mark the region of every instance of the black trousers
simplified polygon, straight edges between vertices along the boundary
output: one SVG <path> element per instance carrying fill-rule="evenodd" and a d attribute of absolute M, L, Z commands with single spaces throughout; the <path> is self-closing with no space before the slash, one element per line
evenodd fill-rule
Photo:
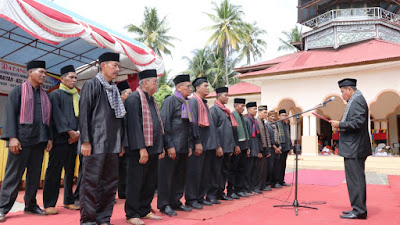
<path fill-rule="evenodd" d="M 44 208 L 55 207 L 59 196 L 60 184 L 62 170 L 63 166 L 65 171 L 64 178 L 64 204 L 67 205 L 74 204 L 73 188 L 73 184 L 77 147 L 77 143 L 71 144 L 66 143 L 64 144 L 54 144 L 53 148 L 49 154 L 49 160 L 44 182 L 43 195 Z"/>
<path fill-rule="evenodd" d="M 279 183 L 280 175 L 280 155 L 275 154 L 273 150 L 272 151 L 271 157 L 267 158 L 267 168 L 266 185 L 274 185 L 277 183 Z"/>
<path fill-rule="evenodd" d="M 244 191 L 247 192 L 252 192 L 253 190 L 251 178 L 252 178 L 252 173 L 254 162 L 254 158 L 252 157 L 247 157 L 247 155 L 245 159 L 244 172 Z"/>
<path fill-rule="evenodd" d="M 222 173 L 223 156 L 219 157 L 216 156 L 216 154 L 209 154 L 205 157 L 209 157 L 210 161 L 210 173 L 206 176 L 209 176 L 209 184 L 207 194 L 207 200 L 210 200 L 217 199 L 221 185 Z M 213 152 L 216 153 L 216 151 Z"/>
<path fill-rule="evenodd" d="M 125 209 L 126 217 L 127 219 L 143 217 L 150 213 L 151 207 L 151 203 L 154 197 L 157 186 L 158 158 L 158 154 L 149 155 L 149 158 L 146 164 L 139 164 L 140 155 L 139 150 L 130 150 L 126 152 L 128 169 L 127 172 L 127 179 Z"/>
<path fill-rule="evenodd" d="M 73 194 L 74 199 L 74 203 L 77 205 L 80 205 L 79 200 L 79 195 L 81 183 L 82 177 L 82 166 L 83 156 L 81 155 L 79 155 L 79 162 L 80 162 L 78 171 L 78 175 L 76 183 L 76 188 Z"/>
<path fill-rule="evenodd" d="M 0 212 L 7 214 L 11 209 L 18 195 L 18 189 L 26 167 L 27 169 L 24 200 L 25 202 L 25 209 L 29 210 L 37 207 L 36 194 L 40 184 L 40 176 L 41 174 L 44 151 L 47 143 L 40 143 L 35 145 L 22 147 L 18 154 L 14 154 L 9 151 L 7 161 L 4 178 L 2 183 L 0 197 Z"/>
<path fill-rule="evenodd" d="M 81 223 L 109 223 L 112 214 L 118 182 L 118 170 L 116 169 L 118 166 L 118 154 L 114 153 L 103 153 L 101 154 L 93 154 L 87 157 L 83 155 L 82 166 L 82 177 L 80 189 L 80 211 L 81 217 L 80 219 Z"/>
<path fill-rule="evenodd" d="M 356 215 L 367 213 L 366 200 L 366 188 L 365 169 L 365 165 L 366 157 L 361 158 L 344 158 L 345 172 L 346 176 L 346 180 L 349 196 L 350 202 L 353 209 L 352 212 Z"/>
<path fill-rule="evenodd" d="M 273 154 L 275 155 L 271 155 L 272 161 L 272 166 L 268 168 L 271 168 L 271 176 L 269 182 L 270 186 L 271 185 L 279 184 L 280 183 L 281 175 L 281 162 L 280 158 L 281 154 Z"/>
<path fill-rule="evenodd" d="M 192 154 L 189 158 L 188 156 L 187 165 L 186 177 L 185 196 L 186 204 L 190 204 L 194 202 L 202 201 L 207 193 L 209 186 L 208 182 L 209 182 L 211 162 L 213 153 L 215 156 L 215 150 L 206 150 L 199 156 Z"/>
<path fill-rule="evenodd" d="M 284 153 L 283 151 L 281 155 L 280 153 L 280 174 L 279 183 L 282 184 L 285 182 L 285 175 L 287 160 L 288 155 L 289 151 L 285 151 Z"/>
<path fill-rule="evenodd" d="M 261 190 L 263 184 L 262 180 L 263 176 L 262 176 L 264 169 L 265 171 L 264 164 L 265 166 L 264 159 L 265 159 L 264 157 L 260 158 L 256 157 L 252 157 L 251 160 L 253 161 L 253 165 L 251 175 L 251 182 L 250 189 L 251 191 L 256 190 Z"/>
<path fill-rule="evenodd" d="M 228 182 L 231 168 L 231 157 L 232 153 L 225 153 L 223 156 L 222 166 L 221 171 L 220 183 L 219 190 L 217 194 L 217 197 L 221 197 L 221 195 L 225 194 L 224 192 Z"/>
<path fill-rule="evenodd" d="M 229 172 L 228 179 L 227 194 L 230 195 L 233 193 L 237 193 L 245 191 L 245 171 L 247 159 L 247 148 L 246 150 L 242 150 L 240 154 L 238 155 L 233 155 L 231 158 L 231 166 Z"/>
<path fill-rule="evenodd" d="M 168 205 L 174 208 L 177 208 L 183 204 L 179 201 L 182 197 L 184 192 L 187 161 L 188 153 L 177 153 L 175 159 L 173 160 L 166 155 L 163 159 L 159 160 L 158 171 L 158 189 L 157 208 L 162 209 Z"/>
<path fill-rule="evenodd" d="M 126 188 L 127 180 L 126 176 L 127 172 L 127 164 L 126 155 L 124 154 L 123 156 L 118 158 L 119 173 L 118 186 L 118 197 L 121 199 L 125 199 L 126 197 Z"/>
<path fill-rule="evenodd" d="M 260 190 L 262 190 L 268 185 L 266 184 L 268 169 L 268 158 L 265 156 L 264 155 L 262 159 L 261 157 L 261 164 L 260 181 L 261 179 L 260 184 Z"/>

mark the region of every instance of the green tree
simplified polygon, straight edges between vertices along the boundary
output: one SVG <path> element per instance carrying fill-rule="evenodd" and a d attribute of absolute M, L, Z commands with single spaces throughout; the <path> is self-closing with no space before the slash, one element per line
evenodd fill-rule
<path fill-rule="evenodd" d="M 166 71 L 166 69 L 163 74 L 163 76 L 159 76 L 158 79 L 158 85 L 159 89 L 162 85 L 168 85 L 166 86 L 172 87 L 174 86 L 172 80 L 170 79 L 168 79 L 168 75 L 170 74 L 171 70 Z"/>
<path fill-rule="evenodd" d="M 161 20 L 159 19 L 156 8 L 151 8 L 145 7 L 144 18 L 140 26 L 138 26 L 131 24 L 125 26 L 128 32 L 134 33 L 138 35 L 137 40 L 142 42 L 151 48 L 157 55 L 162 56 L 161 53 L 168 55 L 171 55 L 170 47 L 175 48 L 171 41 L 180 40 L 172 36 L 167 35 L 170 29 L 167 26 L 167 17 L 165 17 Z"/>
<path fill-rule="evenodd" d="M 188 65 L 188 68 L 185 72 L 189 74 L 194 81 L 195 78 L 202 77 L 207 77 L 209 76 L 208 71 L 211 67 L 211 59 L 212 53 L 208 47 L 201 49 L 197 49 L 193 51 L 192 50 L 193 57 L 191 58 L 184 56 L 183 59 L 187 61 Z"/>
<path fill-rule="evenodd" d="M 250 65 L 251 61 L 253 57 L 253 61 L 257 61 L 257 59 L 261 57 L 263 52 L 267 45 L 267 44 L 264 40 L 259 37 L 266 34 L 266 31 L 258 27 L 256 22 L 251 23 L 253 24 L 246 23 L 243 28 L 244 31 L 242 35 L 242 40 L 240 52 L 240 57 L 242 58 L 246 57 L 247 66 L 248 65 Z"/>
<path fill-rule="evenodd" d="M 214 22 L 214 25 L 203 29 L 213 31 L 212 35 L 207 42 L 207 46 L 210 42 L 214 46 L 218 46 L 217 51 L 222 50 L 225 67 L 226 83 L 229 87 L 228 66 L 228 59 L 232 52 L 232 49 L 238 50 L 242 31 L 243 24 L 242 19 L 243 12 L 240 6 L 234 5 L 229 2 L 229 0 L 223 0 L 219 5 L 215 2 L 211 2 L 214 6 L 213 10 L 214 14 L 210 13 L 206 13 L 210 19 Z"/>
<path fill-rule="evenodd" d="M 278 51 L 293 51 L 295 52 L 300 51 L 290 43 L 296 42 L 300 42 L 301 40 L 302 29 L 297 26 L 297 24 L 294 28 L 289 31 L 282 31 L 282 33 L 285 37 L 285 41 L 281 38 L 279 38 L 281 44 L 278 48 Z"/>
<path fill-rule="evenodd" d="M 232 85 L 238 83 L 239 79 L 234 76 L 238 74 L 237 73 L 234 69 L 239 61 L 240 61 L 240 57 L 235 57 L 237 58 L 231 57 L 231 58 L 227 60 L 223 58 L 221 54 L 214 52 L 211 56 L 211 67 L 207 72 L 208 76 L 207 77 L 212 87 L 215 89 L 219 87 L 225 86 L 226 80 L 227 78 L 229 83 L 230 84 Z"/>
<path fill-rule="evenodd" d="M 159 106 L 160 108 L 161 106 L 163 101 L 167 96 L 172 94 L 173 93 L 171 87 L 165 84 L 159 87 L 157 92 L 155 93 L 154 93 L 153 97 L 154 97 Z"/>

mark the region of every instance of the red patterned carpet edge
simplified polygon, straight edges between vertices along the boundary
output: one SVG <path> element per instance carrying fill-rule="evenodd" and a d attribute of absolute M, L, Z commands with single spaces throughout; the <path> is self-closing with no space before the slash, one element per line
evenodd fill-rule
<path fill-rule="evenodd" d="M 367 196 L 368 220 L 345 220 L 338 218 L 342 210 L 349 210 L 350 208 L 346 184 L 343 183 L 336 186 L 312 185 L 299 185 L 298 198 L 300 204 L 318 207 L 318 210 L 302 208 L 298 209 L 299 215 L 295 216 L 295 211 L 293 207 L 283 208 L 276 208 L 272 205 L 282 204 L 291 191 L 291 195 L 285 204 L 292 205 L 294 194 L 294 187 L 286 187 L 282 189 L 278 189 L 248 198 L 245 198 L 231 202 L 223 201 L 221 205 L 217 205 L 206 207 L 202 210 L 196 210 L 186 213 L 178 212 L 178 217 L 171 217 L 163 216 L 163 220 L 159 221 L 155 221 L 143 220 L 148 224 L 171 225 L 204 225 L 208 224 L 223 225 L 228 224 L 232 225 L 247 224 L 255 225 L 274 224 L 311 224 L 309 225 L 330 224 L 336 225 L 341 224 L 354 224 L 373 225 L 377 224 L 394 225 L 400 225 L 400 215 L 398 211 L 400 207 L 400 176 L 389 176 L 390 185 L 367 185 Z M 43 225 L 58 224 L 60 225 L 79 224 L 79 212 L 67 210 L 61 207 L 57 207 L 60 211 L 59 215 L 49 216 L 41 216 L 25 215 L 21 212 L 13 213 L 8 213 L 6 224 L 14 225 L 27 224 L 39 224 Z M 125 221 L 124 204 L 124 200 L 117 200 L 111 220 L 114 225 L 122 225 L 127 224 Z M 156 201 L 156 197 L 151 206 L 155 209 Z M 315 203 L 327 202 L 325 204 L 315 205 Z M 18 193 L 23 196 L 23 192 Z M 157 210 L 157 215 L 161 215 Z"/>
<path fill-rule="evenodd" d="M 319 170 L 303 169 L 298 171 L 298 184 L 318 185 L 327 186 L 336 186 L 342 183 L 345 179 L 345 172 L 342 170 Z M 291 184 L 294 181 L 293 177 L 295 173 L 296 172 L 286 173 L 285 180 L 286 182 Z"/>

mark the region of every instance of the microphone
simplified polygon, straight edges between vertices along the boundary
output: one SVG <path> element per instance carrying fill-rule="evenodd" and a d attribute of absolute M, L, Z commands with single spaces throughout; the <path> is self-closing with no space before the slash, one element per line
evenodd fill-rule
<path fill-rule="evenodd" d="M 331 97 L 331 98 L 323 102 L 322 105 L 326 105 L 327 103 L 332 101 L 336 99 L 335 97 Z"/>

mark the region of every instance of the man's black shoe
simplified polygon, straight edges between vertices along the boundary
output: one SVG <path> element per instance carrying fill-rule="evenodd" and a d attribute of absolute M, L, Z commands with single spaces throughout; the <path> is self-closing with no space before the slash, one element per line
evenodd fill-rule
<path fill-rule="evenodd" d="M 234 193 L 229 196 L 233 199 L 240 199 L 240 197 L 236 194 Z"/>
<path fill-rule="evenodd" d="M 258 194 L 262 194 L 262 191 L 258 190 L 256 190 L 252 191 Z"/>
<path fill-rule="evenodd" d="M 342 211 L 342 214 L 348 214 L 352 212 L 353 211 Z"/>
<path fill-rule="evenodd" d="M 282 186 L 291 186 L 291 185 L 285 182 L 279 184 Z"/>
<path fill-rule="evenodd" d="M 281 185 L 277 183 L 277 184 L 270 186 L 273 188 L 282 188 L 282 186 Z"/>
<path fill-rule="evenodd" d="M 351 213 L 343 215 L 340 215 L 340 218 L 345 219 L 366 219 L 367 217 L 367 213 L 362 214 L 358 215 L 356 215 L 351 212 Z"/>
<path fill-rule="evenodd" d="M 192 202 L 194 203 L 186 203 L 186 206 L 190 207 L 194 209 L 203 209 L 203 206 L 197 202 Z"/>
<path fill-rule="evenodd" d="M 211 206 L 212 204 L 212 202 L 206 200 L 202 200 L 198 202 L 202 205 Z"/>
<path fill-rule="evenodd" d="M 35 207 L 31 209 L 26 209 L 24 210 L 24 214 L 28 214 L 41 215 L 48 215 L 38 206 Z"/>
<path fill-rule="evenodd" d="M 221 204 L 221 202 L 216 199 L 209 199 L 205 200 L 208 201 L 212 204 Z"/>
<path fill-rule="evenodd" d="M 271 187 L 267 186 L 262 190 L 265 191 L 271 191 L 273 189 Z"/>
<path fill-rule="evenodd" d="M 162 213 L 169 216 L 175 216 L 178 214 L 168 205 L 166 206 L 162 209 L 160 210 L 161 212 Z"/>
<path fill-rule="evenodd" d="M 5 214 L 1 212 L 0 213 L 0 223 L 3 222 L 5 222 L 6 218 L 5 219 Z"/>
<path fill-rule="evenodd" d="M 249 195 L 248 195 L 243 192 L 239 192 L 238 195 L 240 197 L 249 197 Z"/>
<path fill-rule="evenodd" d="M 192 208 L 188 206 L 182 205 L 178 206 L 180 207 L 174 207 L 173 209 L 177 211 L 183 211 L 188 212 L 192 211 Z"/>
<path fill-rule="evenodd" d="M 231 197 L 226 196 L 228 195 L 223 194 L 222 194 L 219 199 L 222 200 L 231 201 L 234 199 Z"/>

